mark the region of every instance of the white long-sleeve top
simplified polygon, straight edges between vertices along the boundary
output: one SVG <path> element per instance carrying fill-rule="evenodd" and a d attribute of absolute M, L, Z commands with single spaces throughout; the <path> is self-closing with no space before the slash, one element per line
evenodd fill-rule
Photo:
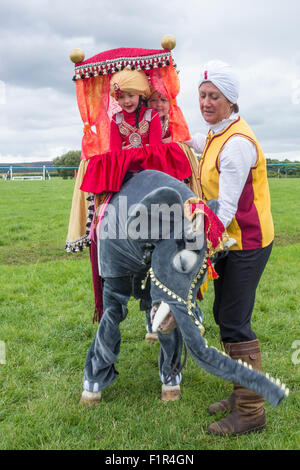
<path fill-rule="evenodd" d="M 250 171 L 251 167 L 254 166 L 257 159 L 257 153 L 255 145 L 251 141 L 244 137 L 236 136 L 230 139 L 225 145 L 220 154 L 220 162 L 219 167 L 220 171 L 219 182 L 219 198 L 218 196 L 219 208 L 217 214 L 226 228 L 229 225 L 237 211 L 238 203 Z M 187 142 L 197 153 L 202 153 L 204 149 L 206 141 L 206 135 L 198 133 L 193 136 L 191 140 Z M 238 114 L 232 113 L 229 118 L 221 121 L 214 125 L 210 125 L 210 129 L 213 134 L 218 133 L 227 127 L 230 123 L 238 118 Z"/>

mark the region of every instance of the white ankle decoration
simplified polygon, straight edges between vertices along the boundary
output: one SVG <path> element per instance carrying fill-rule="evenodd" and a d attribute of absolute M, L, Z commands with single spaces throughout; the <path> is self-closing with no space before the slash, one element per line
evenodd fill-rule
<path fill-rule="evenodd" d="M 91 401 L 96 400 L 100 400 L 101 398 L 101 391 L 97 392 L 90 392 L 86 390 L 85 389 L 82 393 L 82 399 L 83 399 Z"/>

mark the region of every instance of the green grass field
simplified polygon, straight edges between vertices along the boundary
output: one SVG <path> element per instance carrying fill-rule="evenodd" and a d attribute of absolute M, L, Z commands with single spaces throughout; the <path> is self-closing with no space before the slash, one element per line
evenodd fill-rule
<path fill-rule="evenodd" d="M 232 438 L 211 436 L 206 433 L 207 426 L 214 420 L 206 411 L 208 405 L 231 392 L 231 385 L 203 371 L 189 357 L 183 373 L 182 399 L 176 402 L 163 403 L 159 400 L 161 387 L 157 365 L 158 344 L 150 346 L 144 341 L 145 329 L 144 314 L 139 311 L 137 301 L 130 300 L 128 319 L 122 324 L 122 344 L 118 364 L 119 378 L 104 392 L 102 401 L 92 409 L 78 406 L 81 393 L 83 368 L 86 354 L 97 328 L 92 322 L 93 294 L 88 251 L 77 254 L 66 254 L 64 249 L 74 181 L 55 178 L 50 181 L 0 181 L 1 200 L 0 255 L 0 345 L 5 345 L 6 363 L 0 365 L 0 449 L 86 449 L 217 450 L 300 449 L 299 419 L 300 415 L 299 387 L 300 383 L 299 269 L 300 247 L 300 179 L 271 179 L 270 184 L 276 235 L 274 248 L 258 290 L 252 325 L 261 343 L 264 370 L 281 379 L 290 389 L 290 395 L 277 409 L 266 404 L 268 424 L 266 431 Z M 218 331 L 212 316 L 213 288 L 211 284 L 201 305 L 203 312 L 207 343 L 219 348 Z"/>

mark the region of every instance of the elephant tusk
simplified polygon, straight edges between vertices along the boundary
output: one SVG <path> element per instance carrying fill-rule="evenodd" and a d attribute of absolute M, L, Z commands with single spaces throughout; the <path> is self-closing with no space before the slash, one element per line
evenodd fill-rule
<path fill-rule="evenodd" d="M 160 325 L 169 313 L 170 312 L 170 308 L 168 304 L 162 301 L 154 317 L 153 323 L 152 326 L 152 331 L 155 333 L 159 327 Z"/>

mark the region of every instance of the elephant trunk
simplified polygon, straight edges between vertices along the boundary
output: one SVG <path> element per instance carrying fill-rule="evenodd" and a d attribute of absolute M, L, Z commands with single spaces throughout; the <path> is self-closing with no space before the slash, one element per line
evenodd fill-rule
<path fill-rule="evenodd" d="M 184 339 L 188 351 L 196 362 L 205 370 L 210 373 L 231 382 L 237 383 L 253 391 L 266 398 L 273 406 L 277 406 L 289 393 L 288 388 L 277 379 L 277 380 L 253 369 L 245 362 L 233 360 L 224 353 L 219 352 L 216 348 L 208 346 L 205 339 L 201 337 L 201 333 L 199 329 L 195 324 L 194 319 L 188 315 L 187 310 L 182 306 L 171 304 L 172 311 L 175 317 Z"/>

